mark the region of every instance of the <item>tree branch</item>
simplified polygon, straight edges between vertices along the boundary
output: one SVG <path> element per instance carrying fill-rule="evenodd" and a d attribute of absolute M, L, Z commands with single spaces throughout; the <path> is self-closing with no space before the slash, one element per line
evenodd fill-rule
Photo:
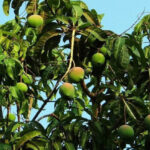
<path fill-rule="evenodd" d="M 87 95 L 92 99 L 96 97 L 96 93 L 90 92 L 87 87 L 83 79 L 80 83 L 82 88 Z"/>

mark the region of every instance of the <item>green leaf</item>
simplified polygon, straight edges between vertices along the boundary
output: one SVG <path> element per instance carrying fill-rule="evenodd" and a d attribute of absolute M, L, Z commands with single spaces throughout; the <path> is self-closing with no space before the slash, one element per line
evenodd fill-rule
<path fill-rule="evenodd" d="M 121 65 L 121 66 L 125 68 L 128 67 L 128 66 L 130 62 L 130 56 L 128 50 L 128 48 L 124 45 L 121 50 L 120 54 L 119 55 L 119 62 Z"/>
<path fill-rule="evenodd" d="M 0 149 L 3 150 L 12 150 L 11 146 L 8 144 L 0 143 Z"/>
<path fill-rule="evenodd" d="M 55 142 L 53 142 L 53 147 L 54 145 L 55 150 L 61 150 L 62 148 L 61 142 L 57 141 Z"/>
<path fill-rule="evenodd" d="M 78 19 L 82 16 L 83 12 L 82 8 L 81 7 L 77 5 L 73 5 L 72 12 L 74 17 L 76 17 Z"/>
<path fill-rule="evenodd" d="M 42 150 L 36 145 L 31 143 L 27 143 L 25 147 L 28 149 L 37 150 Z"/>
<path fill-rule="evenodd" d="M 87 20 L 88 22 L 94 25 L 96 25 L 95 20 L 92 14 L 89 10 L 84 10 L 83 15 Z"/>
<path fill-rule="evenodd" d="M 11 0 L 4 0 L 3 3 L 3 10 L 6 16 L 7 15 L 8 17 L 9 13 L 9 9 Z"/>
<path fill-rule="evenodd" d="M 100 41 L 106 41 L 100 34 L 101 30 L 97 28 L 91 27 L 84 30 L 88 32 L 91 34 Z"/>
<path fill-rule="evenodd" d="M 60 7 L 60 0 L 47 0 L 47 2 L 49 6 L 53 12 L 54 14 L 56 11 L 56 9 Z"/>
<path fill-rule="evenodd" d="M 88 134 L 90 134 L 86 131 L 83 131 L 81 138 L 81 145 L 83 149 L 85 145 L 87 140 L 88 140 Z"/>
<path fill-rule="evenodd" d="M 16 144 L 16 150 L 17 150 L 22 146 L 23 146 L 24 143 L 32 139 L 33 138 L 41 135 L 41 131 L 34 130 L 36 131 L 31 131 L 27 133 L 24 134 Z"/>
<path fill-rule="evenodd" d="M 12 135 L 10 134 L 13 133 L 19 128 L 17 127 L 24 126 L 25 126 L 25 124 L 21 122 L 17 123 L 19 122 L 12 122 L 7 128 L 6 132 L 5 130 L 5 135 L 4 135 L 6 139 L 10 139 Z"/>
<path fill-rule="evenodd" d="M 125 39 L 121 37 L 118 37 L 115 42 L 114 49 L 114 58 L 117 59 L 118 59 L 119 55 L 120 55 L 120 50 L 121 52 L 122 47 L 125 43 Z"/>
<path fill-rule="evenodd" d="M 87 5 L 83 2 L 81 1 L 71 1 L 72 6 L 73 5 L 77 5 L 83 9 L 88 9 Z"/>
<path fill-rule="evenodd" d="M 69 24 L 69 18 L 65 16 L 56 16 L 56 18 L 55 19 L 62 22 L 66 24 Z"/>
<path fill-rule="evenodd" d="M 36 13 L 35 10 L 37 6 L 37 2 L 39 1 L 36 0 L 30 0 L 27 5 L 26 10 L 28 14 L 32 14 Z"/>
<path fill-rule="evenodd" d="M 65 142 L 65 146 L 67 150 L 75 150 L 75 148 L 73 144 L 69 142 Z"/>
<path fill-rule="evenodd" d="M 47 41 L 51 38 L 61 35 L 60 34 L 59 32 L 49 31 L 45 33 L 44 33 L 39 39 L 36 44 L 34 48 L 37 54 L 38 53 L 40 52 L 40 54 L 42 49 L 43 49 L 46 42 Z"/>
<path fill-rule="evenodd" d="M 127 109 L 129 114 L 132 118 L 136 120 L 136 118 L 132 111 L 127 103 L 124 99 L 122 99 Z"/>
<path fill-rule="evenodd" d="M 11 59 L 5 59 L 4 62 L 5 63 L 8 76 L 13 80 L 14 80 L 14 70 L 12 69 L 15 69 L 15 62 Z"/>

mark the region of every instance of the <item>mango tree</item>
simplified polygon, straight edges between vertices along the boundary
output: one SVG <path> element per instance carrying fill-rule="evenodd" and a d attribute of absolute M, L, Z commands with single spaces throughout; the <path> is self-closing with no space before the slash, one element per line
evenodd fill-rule
<path fill-rule="evenodd" d="M 131 34 L 126 33 L 119 35 L 109 30 L 104 30 L 101 21 L 104 15 L 97 13 L 95 9 L 89 10 L 87 6 L 84 2 L 76 0 L 13 0 L 3 0 L 3 11 L 8 17 L 10 8 L 14 10 L 15 18 L 0 26 L 0 120 L 1 134 L 0 145 L 3 149 L 12 150 L 75 150 L 79 149 L 88 150 L 119 150 L 125 148 L 127 144 L 131 147 L 127 149 L 134 149 L 138 150 L 149 149 L 150 141 L 150 136 L 149 132 L 150 126 L 150 120 L 149 116 L 150 110 L 150 37 L 149 29 L 150 15 L 144 16 L 135 27 Z M 45 106 L 49 106 L 54 102 L 54 113 L 45 112 Z M 39 121 L 47 117 L 47 127 Z M 24 9 L 24 14 L 19 12 Z M 148 42 L 144 43 L 146 38 Z"/>

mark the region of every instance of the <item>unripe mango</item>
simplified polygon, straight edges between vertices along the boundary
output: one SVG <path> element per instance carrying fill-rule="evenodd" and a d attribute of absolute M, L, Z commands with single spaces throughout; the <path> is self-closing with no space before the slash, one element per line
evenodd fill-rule
<path fill-rule="evenodd" d="M 8 119 L 10 121 L 15 121 L 16 117 L 14 114 L 10 113 L 9 112 Z"/>
<path fill-rule="evenodd" d="M 84 69 L 83 69 L 80 67 L 73 67 L 70 71 L 68 75 L 70 81 L 74 83 L 77 83 L 84 79 Z"/>
<path fill-rule="evenodd" d="M 132 127 L 128 125 L 123 125 L 119 127 L 118 132 L 121 139 L 125 140 L 129 140 L 133 138 L 134 136 L 134 131 Z"/>
<path fill-rule="evenodd" d="M 144 120 L 144 123 L 147 129 L 150 130 L 150 115 L 147 115 Z"/>
<path fill-rule="evenodd" d="M 27 20 L 29 24 L 33 27 L 38 27 L 42 25 L 44 21 L 43 22 L 43 18 L 39 15 L 32 15 L 30 16 L 29 16 Z"/>
<path fill-rule="evenodd" d="M 26 84 L 21 82 L 18 82 L 16 86 L 19 90 L 23 92 L 27 92 L 28 88 Z"/>
<path fill-rule="evenodd" d="M 59 90 L 61 95 L 64 97 L 70 98 L 74 98 L 75 94 L 75 89 L 73 85 L 69 83 L 65 82 L 67 83 L 65 83 L 61 86 Z"/>
<path fill-rule="evenodd" d="M 105 62 L 105 58 L 103 54 L 101 53 L 95 53 L 92 57 L 92 65 L 96 67 L 103 65 Z"/>

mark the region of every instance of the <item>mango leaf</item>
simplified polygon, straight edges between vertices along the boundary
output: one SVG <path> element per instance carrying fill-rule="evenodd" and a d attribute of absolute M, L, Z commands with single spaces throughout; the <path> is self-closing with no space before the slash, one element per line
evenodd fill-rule
<path fill-rule="evenodd" d="M 81 7 L 83 9 L 88 9 L 88 7 L 84 2 L 80 1 L 71 1 L 72 6 L 73 5 L 77 5 Z"/>
<path fill-rule="evenodd" d="M 124 103 L 126 108 L 127 108 L 127 111 L 131 117 L 135 120 L 136 120 L 136 118 L 131 109 L 127 103 L 124 99 L 122 99 Z"/>
<path fill-rule="evenodd" d="M 0 143 L 0 149 L 3 150 L 12 150 L 11 145 L 2 143 Z"/>
<path fill-rule="evenodd" d="M 42 131 L 35 130 L 34 131 L 30 131 L 30 132 L 24 134 L 16 144 L 16 150 L 17 150 L 22 146 L 23 146 L 24 143 L 30 140 L 35 137 L 42 135 L 41 132 Z"/>
<path fill-rule="evenodd" d="M 30 0 L 27 5 L 26 10 L 28 14 L 32 14 L 37 13 L 35 11 L 37 8 L 37 0 Z"/>
<path fill-rule="evenodd" d="M 69 18 L 65 16 L 56 16 L 56 18 L 55 19 L 62 22 L 66 24 L 69 24 Z"/>
<path fill-rule="evenodd" d="M 36 49 L 37 54 L 39 51 L 40 53 L 42 49 L 43 49 L 46 42 L 48 40 L 53 37 L 58 36 L 61 34 L 58 32 L 51 31 L 44 33 L 39 39 L 37 43 L 34 48 L 35 49 Z"/>
<path fill-rule="evenodd" d="M 91 34 L 100 41 L 105 41 L 105 40 L 101 35 L 101 30 L 97 28 L 93 27 L 90 27 L 84 30 L 88 32 Z"/>
<path fill-rule="evenodd" d="M 65 141 L 65 146 L 67 150 L 75 150 L 75 148 L 73 144 L 74 143 L 66 142 Z"/>
<path fill-rule="evenodd" d="M 55 142 L 53 142 L 53 147 L 54 145 L 55 150 L 61 150 L 62 148 L 61 142 L 57 141 Z"/>
<path fill-rule="evenodd" d="M 25 124 L 21 122 L 17 123 L 19 122 L 14 122 L 12 123 L 8 126 L 6 132 L 5 130 L 5 135 L 4 135 L 6 139 L 10 139 L 11 137 L 11 133 L 15 133 L 13 132 L 15 131 L 19 128 L 18 127 L 26 125 Z"/>
<path fill-rule="evenodd" d="M 84 9 L 83 11 L 83 15 L 86 19 L 87 21 L 93 25 L 100 25 L 98 24 L 97 23 L 97 22 L 94 17 L 92 13 L 93 12 L 88 11 L 90 10 Z"/>
<path fill-rule="evenodd" d="M 73 5 L 72 8 L 73 6 L 72 10 L 73 16 L 78 19 L 79 18 L 82 16 L 83 12 L 83 11 L 81 7 L 77 5 Z"/>
<path fill-rule="evenodd" d="M 59 8 L 60 4 L 60 0 L 47 0 L 47 2 L 49 6 L 53 12 L 54 13 L 55 13 L 57 8 Z"/>
<path fill-rule="evenodd" d="M 15 69 L 15 62 L 11 59 L 5 59 L 4 62 L 5 63 L 8 76 L 13 80 L 14 80 L 14 70 L 12 69 Z"/>
<path fill-rule="evenodd" d="M 35 30 L 32 29 L 34 28 L 30 28 L 30 27 L 26 29 L 25 33 L 26 37 L 29 42 L 34 43 L 36 42 L 37 38 L 35 31 Z"/>
<path fill-rule="evenodd" d="M 85 130 L 82 134 L 81 139 L 81 145 L 83 149 L 85 145 L 87 140 L 88 140 L 89 137 L 88 136 L 89 133 L 86 131 Z"/>
<path fill-rule="evenodd" d="M 125 68 L 129 65 L 130 61 L 130 56 L 128 50 L 128 49 L 124 44 L 120 52 L 119 57 L 119 62 L 121 66 Z"/>
<path fill-rule="evenodd" d="M 113 51 L 114 55 L 114 58 L 117 59 L 119 57 L 120 53 L 120 52 L 122 48 L 125 43 L 125 39 L 121 37 L 118 37 L 115 42 L 114 49 L 114 53 Z"/>
<path fill-rule="evenodd" d="M 7 15 L 8 16 L 9 15 L 9 11 L 10 5 L 11 0 L 4 0 L 3 3 L 3 10 L 6 16 Z"/>
<path fill-rule="evenodd" d="M 30 142 L 31 143 L 28 142 L 25 147 L 28 149 L 37 150 L 41 150 L 38 146 Z"/>

